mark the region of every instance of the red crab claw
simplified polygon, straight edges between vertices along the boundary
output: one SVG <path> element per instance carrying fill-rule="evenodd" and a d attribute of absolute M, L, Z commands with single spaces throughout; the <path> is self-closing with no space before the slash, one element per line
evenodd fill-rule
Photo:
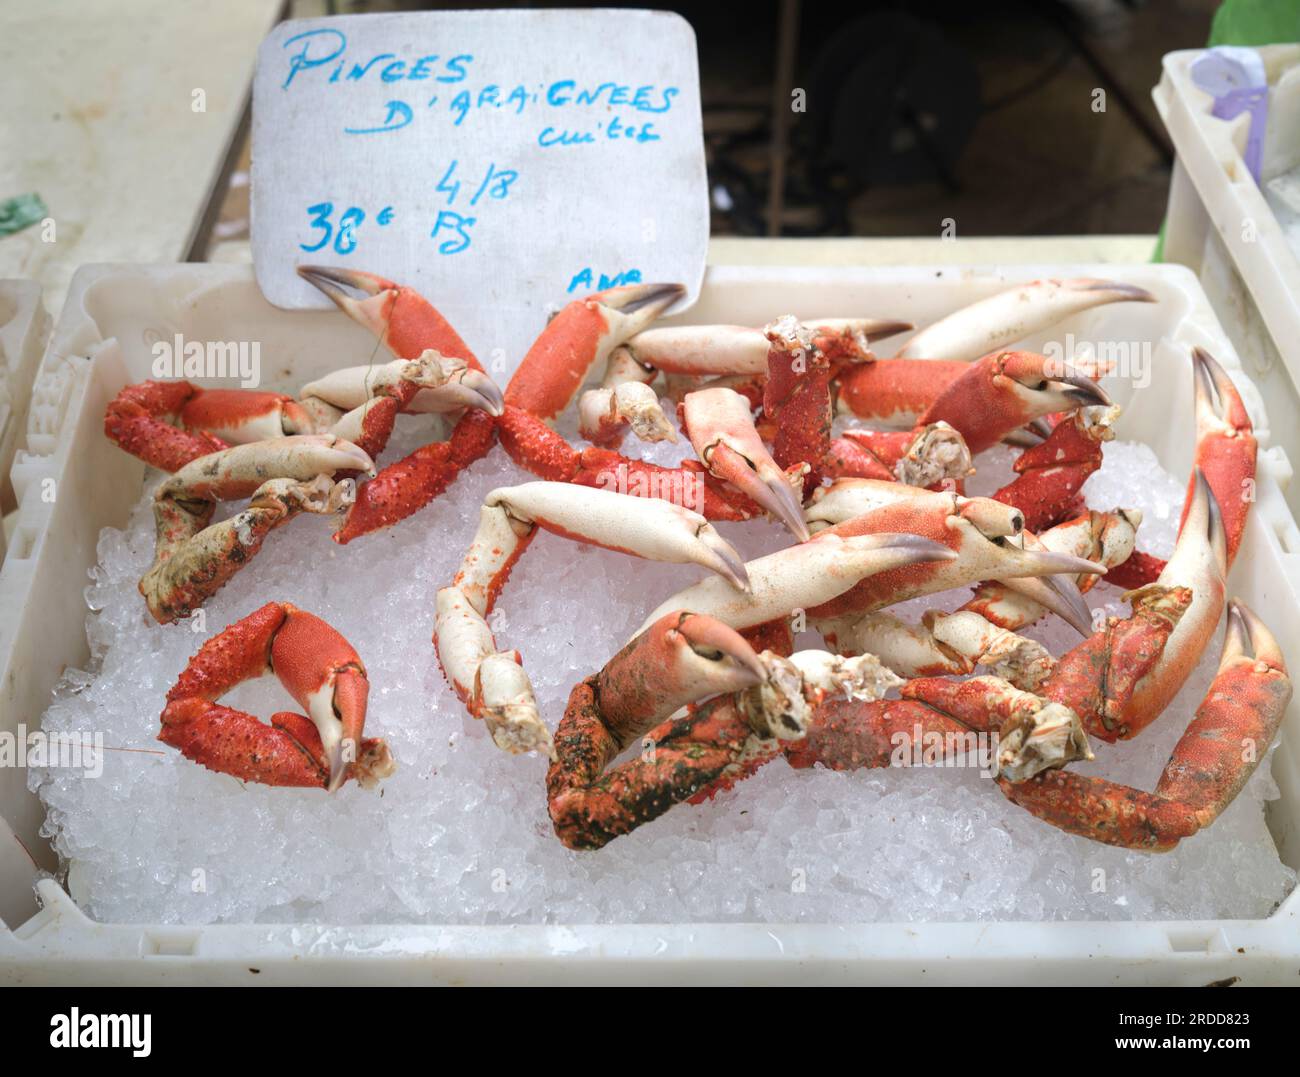
<path fill-rule="evenodd" d="M 656 723 L 689 703 L 723 692 L 737 691 L 763 681 L 767 672 L 749 643 L 738 632 L 712 617 L 677 611 L 659 618 L 628 644 L 596 675 L 595 686 L 603 717 L 620 750 L 630 744 Z"/>
<path fill-rule="evenodd" d="M 225 629 L 202 646 L 168 694 L 159 739 L 211 770 L 270 785 L 322 787 L 333 793 L 350 777 L 367 787 L 390 775 L 396 767 L 383 740 L 362 740 L 368 689 L 364 665 L 346 639 L 322 619 L 285 603 L 271 602 Z M 307 714 L 277 713 L 269 725 L 246 713 L 217 704 L 216 700 L 240 682 L 273 672 Z"/>
<path fill-rule="evenodd" d="M 819 699 L 832 692 L 854 698 L 875 697 L 875 687 L 898 681 L 874 667 L 874 659 L 843 659 L 825 654 L 805 667 L 771 654 L 756 655 L 743 638 L 724 625 L 698 614 L 670 611 L 647 626 L 601 672 L 576 685 L 555 736 L 557 755 L 547 775 L 548 808 L 558 838 L 571 849 L 594 849 L 649 822 L 683 801 L 695 802 L 748 775 L 779 752 L 779 746 L 802 738 L 812 707 L 808 698 Z M 669 716 L 682 705 L 714 697 L 681 717 L 655 724 L 655 716 Z M 641 752 L 619 765 L 612 765 L 623 749 L 640 738 Z"/>
<path fill-rule="evenodd" d="M 504 399 L 509 407 L 521 409 L 542 420 L 552 420 L 568 406 L 595 364 L 604 362 L 613 350 L 646 327 L 685 294 L 685 288 L 677 283 L 631 284 L 609 289 L 569 303 L 554 316 L 526 353 L 507 386 Z"/>
<path fill-rule="evenodd" d="M 1153 793 L 1067 771 L 1052 771 L 1020 784 L 1001 779 L 998 783 L 1008 798 L 1057 828 L 1108 844 L 1160 852 L 1213 823 L 1244 786 L 1274 740 L 1293 690 L 1281 652 L 1272 634 L 1242 602 L 1229 602 L 1225 643 L 1217 673 L 1192 722 L 1174 748 Z"/>
<path fill-rule="evenodd" d="M 1132 738 L 1159 717 L 1186 681 L 1216 629 L 1224 604 L 1224 579 L 1226 572 L 1226 547 L 1221 512 L 1204 476 L 1197 470 L 1192 505 L 1173 554 L 1156 582 L 1127 594 L 1133 613 L 1128 619 L 1111 619 L 1099 631 L 1061 658 L 1051 678 L 1043 685 L 1042 694 L 1068 707 L 1082 718 L 1087 732 L 1107 741 Z"/>
<path fill-rule="evenodd" d="M 1227 566 L 1231 567 L 1243 536 L 1254 492 L 1257 446 L 1249 416 L 1232 380 L 1208 352 L 1198 346 L 1192 353 L 1194 375 L 1196 430 L 1195 469 L 1189 484 L 1180 521 L 1180 532 L 1185 525 L 1196 496 L 1196 470 L 1205 476 L 1221 513 L 1226 543 Z M 1112 570 L 1108 581 L 1125 588 L 1137 588 L 1153 582 L 1165 567 L 1165 561 L 1141 551 L 1135 551 L 1127 560 Z"/>
<path fill-rule="evenodd" d="M 943 390 L 919 420 L 924 424 L 945 421 L 962 433 L 972 454 L 979 454 L 1038 417 L 1057 412 L 1071 412 L 1082 406 L 1110 405 L 1109 397 L 1095 381 L 1066 364 L 1035 353 L 1007 351 L 992 353 L 970 365 L 967 371 Z"/>
<path fill-rule="evenodd" d="M 768 452 L 755 428 L 748 399 L 730 389 L 714 388 L 687 394 L 682 407 L 683 424 L 698 456 L 712 475 L 736 487 L 787 527 L 800 543 L 808 540 L 809 533 L 803 517 L 800 499 L 792 487 L 790 475 L 781 469 Z"/>
<path fill-rule="evenodd" d="M 358 270 L 316 266 L 298 266 L 297 273 L 332 300 L 338 308 L 359 324 L 367 328 L 399 358 L 414 360 L 431 348 L 446 356 L 465 359 L 473 368 L 479 366 L 468 346 L 432 304 L 415 290 L 374 274 Z M 348 289 L 361 293 L 364 298 L 355 298 Z"/>
<path fill-rule="evenodd" d="M 1196 347 L 1192 353 L 1195 375 L 1195 406 L 1197 431 L 1196 466 L 1204 475 L 1222 512 L 1227 545 L 1228 565 L 1232 564 L 1241 541 L 1253 496 L 1257 443 L 1245 406 L 1232 380 L 1216 360 L 1204 348 Z M 1195 481 L 1190 482 L 1182 517 L 1184 522 L 1190 510 Z"/>

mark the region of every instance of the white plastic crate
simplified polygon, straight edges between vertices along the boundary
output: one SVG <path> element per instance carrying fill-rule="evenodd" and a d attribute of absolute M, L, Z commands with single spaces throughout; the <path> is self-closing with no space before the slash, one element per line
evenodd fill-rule
<path fill-rule="evenodd" d="M 1202 984 L 1235 976 L 1247 983 L 1294 983 L 1300 963 L 1300 891 L 1267 920 L 1161 922 L 581 925 L 568 926 L 126 925 L 92 923 L 53 880 L 39 882 L 43 909 L 27 920 L 38 871 L 26 857 L 5 854 L 0 899 L 11 933 L 0 929 L 0 975 L 22 982 L 370 983 L 599 982 L 1157 983 Z M 149 375 L 151 341 L 180 332 L 189 340 L 260 340 L 270 387 L 289 391 L 371 345 L 369 337 L 340 314 L 286 313 L 265 304 L 247 266 L 183 265 L 162 267 L 87 267 L 79 272 L 52 342 L 36 393 L 60 404 L 61 422 L 18 467 L 26 550 L 0 571 L 0 671 L 6 691 L 0 728 L 37 723 L 60 671 L 86 662 L 84 589 L 101 527 L 122 526 L 140 494 L 144 465 L 104 442 L 103 407 L 123 384 Z M 1178 475 L 1190 468 L 1193 434 L 1189 348 L 1204 345 L 1236 376 L 1265 445 L 1269 434 L 1264 410 L 1193 274 L 1178 266 L 1040 266 L 1009 269 L 851 269 L 714 268 L 708 272 L 699 305 L 681 320 L 760 324 L 779 311 L 805 316 L 851 312 L 908 318 L 921 324 L 1015 282 L 1043 276 L 1117 276 L 1153 291 L 1159 303 L 1113 305 L 1085 313 L 1051 331 L 1051 341 L 1150 343 L 1153 369 L 1150 389 L 1116 381 L 1112 393 L 1126 407 L 1118 435 L 1149 443 L 1165 467 Z M 1300 535 L 1275 482 L 1280 460 L 1268 449 L 1261 454 L 1257 501 L 1230 586 L 1276 630 L 1294 670 L 1300 670 Z M 1271 764 L 1282 798 L 1271 805 L 1269 825 L 1285 862 L 1300 866 L 1300 701 L 1287 714 Z M 0 851 L 21 841 L 38 858 L 50 856 L 38 836 L 42 808 L 18 771 L 0 771 L 0 812 L 14 836 L 0 832 Z M 58 495 L 51 504 L 38 495 L 41 479 L 54 478 Z"/>
<path fill-rule="evenodd" d="M 1214 97 L 1193 82 L 1191 66 L 1206 50 L 1184 50 L 1164 56 L 1162 78 L 1152 93 L 1176 152 L 1165 226 L 1164 259 L 1193 268 L 1248 372 L 1268 400 L 1275 419 L 1274 445 L 1284 449 L 1293 465 L 1300 457 L 1300 372 L 1300 263 L 1243 158 L 1250 126 L 1249 112 L 1227 121 L 1213 117 Z M 1268 122 L 1261 167 L 1263 183 L 1300 165 L 1300 44 L 1259 47 L 1269 85 Z M 1300 510 L 1300 486 L 1283 486 L 1293 511 Z"/>
<path fill-rule="evenodd" d="M 50 331 L 50 320 L 42 304 L 40 286 L 32 280 L 0 280 L 0 517 L 16 508 L 16 498 L 9 480 L 9 472 L 26 426 L 32 384 Z M 0 528 L 0 561 L 4 557 L 5 543 L 4 532 Z"/>

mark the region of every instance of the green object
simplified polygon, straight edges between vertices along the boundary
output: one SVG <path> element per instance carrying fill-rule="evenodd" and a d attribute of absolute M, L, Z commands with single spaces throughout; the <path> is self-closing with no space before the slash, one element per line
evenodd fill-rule
<path fill-rule="evenodd" d="M 49 216 L 48 208 L 37 193 L 27 193 L 0 202 L 0 237 L 15 233 Z"/>
<path fill-rule="evenodd" d="M 1212 22 L 1209 46 L 1228 45 L 1252 46 L 1300 41 L 1300 0 L 1224 0 L 1216 12 Z"/>

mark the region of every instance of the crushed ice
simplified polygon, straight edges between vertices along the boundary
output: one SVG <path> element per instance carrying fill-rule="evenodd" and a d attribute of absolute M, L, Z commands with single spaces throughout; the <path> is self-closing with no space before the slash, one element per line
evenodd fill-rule
<path fill-rule="evenodd" d="M 1266 916 L 1295 884 L 1295 873 L 1280 863 L 1264 821 L 1264 801 L 1277 795 L 1265 764 L 1216 825 L 1167 854 L 1153 856 L 1109 848 L 1053 830 L 1005 800 L 978 769 L 797 773 L 778 761 L 706 806 L 685 806 L 596 853 L 569 852 L 551 835 L 543 789 L 545 760 L 500 753 L 445 686 L 430 643 L 435 589 L 450 579 L 472 535 L 481 499 L 490 488 L 527 479 L 498 448 L 468 471 L 447 495 L 392 530 L 340 547 L 330 541 L 331 520 L 302 517 L 270 537 L 260 555 L 205 606 L 206 632 L 189 623 L 160 627 L 147 616 L 135 584 L 151 560 L 153 537 L 146 490 L 126 529 L 101 533 L 87 625 L 97 671 L 70 673 L 44 718 L 46 731 L 101 731 L 110 750 L 97 780 L 66 770 L 32 771 L 73 896 L 92 917 L 117 922 L 551 923 L 725 921 L 816 922 L 1007 919 L 1164 919 Z M 367 732 L 387 738 L 401 767 L 378 796 L 349 784 L 337 794 L 246 785 L 193 764 L 155 740 L 165 693 L 203 639 L 273 598 L 324 615 L 358 647 L 373 682 Z M 557 722 L 570 686 L 615 653 L 651 607 L 700 575 L 697 570 L 638 561 L 543 533 L 518 565 L 494 622 L 501 645 L 520 648 L 546 717 Z M 1113 442 L 1086 491 L 1093 505 L 1143 508 L 1142 548 L 1164 555 L 1171 549 L 1184 483 L 1158 470 L 1149 448 Z M 1217 641 L 1177 701 L 1140 739 L 1120 746 L 1093 743 L 1098 759 L 1087 771 L 1150 789 L 1208 682 L 1217 658 Z M 273 677 L 238 688 L 226 701 L 264 716 L 291 704 Z M 780 528 L 759 522 L 719 527 L 748 558 L 783 545 Z M 403 418 L 387 461 L 428 437 L 417 419 Z M 1058 654 L 1077 640 L 1058 622 L 1033 632 Z M 910 603 L 896 611 L 906 618 L 963 600 L 955 594 Z M 644 455 L 668 465 L 690 450 L 686 442 L 649 447 Z M 986 485 L 1011 458 L 999 449 L 982 460 Z M 1117 592 L 1102 585 L 1088 597 L 1121 613 Z"/>

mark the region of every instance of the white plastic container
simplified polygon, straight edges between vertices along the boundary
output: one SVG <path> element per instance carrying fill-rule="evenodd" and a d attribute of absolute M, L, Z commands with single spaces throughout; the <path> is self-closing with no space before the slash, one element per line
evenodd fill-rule
<path fill-rule="evenodd" d="M 76 982 L 328 983 L 666 982 L 1203 984 L 1235 976 L 1247 983 L 1294 983 L 1300 963 L 1300 892 L 1293 893 L 1272 917 L 1258 921 L 809 925 L 327 926 L 228 925 L 195 927 L 101 924 L 86 919 L 56 882 L 40 881 L 41 912 L 24 919 L 38 871 L 26 857 L 7 856 L 0 891 L 9 931 L 0 930 L 0 977 L 25 983 Z M 84 589 L 101 527 L 123 525 L 141 490 L 143 464 L 107 445 L 102 432 L 103 407 L 124 383 L 149 376 L 150 342 L 180 331 L 188 340 L 258 339 L 266 359 L 268 388 L 291 390 L 371 344 L 342 314 L 284 313 L 264 303 L 247 266 L 183 265 L 163 267 L 88 267 L 80 271 L 51 344 L 50 355 L 90 357 L 47 362 L 36 390 L 41 400 L 61 402 L 61 421 L 16 468 L 25 551 L 0 571 L 0 673 L 4 687 L 3 729 L 36 724 L 62 668 L 86 662 Z M 688 320 L 760 324 L 779 311 L 805 316 L 850 312 L 907 318 L 921 324 L 1014 282 L 1045 276 L 1112 275 L 1151 289 L 1159 303 L 1114 305 L 1085 313 L 1052 331 L 1052 341 L 1150 343 L 1151 385 L 1136 396 L 1129 382 L 1114 384 L 1114 395 L 1126 408 L 1118 435 L 1146 441 L 1174 474 L 1190 468 L 1193 432 L 1189 348 L 1202 344 L 1236 375 L 1241 367 L 1192 272 L 1178 266 L 1051 267 L 997 270 L 714 268 L 707 273 L 702 297 Z M 1300 663 L 1300 536 L 1275 481 L 1281 463 L 1271 450 L 1260 455 L 1258 498 L 1231 584 L 1274 628 L 1296 670 Z M 1272 805 L 1270 826 L 1284 861 L 1300 866 L 1300 704 L 1292 704 L 1271 763 L 1282 797 Z M 0 812 L 14 836 L 0 833 L 0 851 L 20 839 L 38 858 L 50 856 L 37 834 L 42 808 L 18 772 L 0 773 Z M 1238 377 L 1264 443 L 1269 427 L 1255 386 Z M 41 478 L 54 478 L 58 494 L 52 504 L 38 496 Z"/>
<path fill-rule="evenodd" d="M 14 510 L 17 501 L 9 481 L 9 472 L 26 426 L 32 385 L 50 330 L 50 319 L 42 304 L 40 286 L 31 280 L 0 280 L 0 516 Z M 4 531 L 0 528 L 0 560 L 3 560 L 5 545 Z"/>
<path fill-rule="evenodd" d="M 1292 463 L 1300 459 L 1300 423 L 1290 421 L 1300 410 L 1300 263 L 1243 158 L 1250 126 L 1249 112 L 1227 121 L 1213 117 L 1214 97 L 1193 83 L 1191 67 L 1206 50 L 1184 50 L 1164 56 L 1162 77 L 1152 94 L 1176 150 L 1165 228 L 1164 258 L 1195 270 L 1245 368 L 1268 400 L 1276 422 L 1274 445 L 1284 449 Z M 1268 122 L 1262 157 L 1261 182 L 1266 182 L 1300 165 L 1300 44 L 1259 47 L 1269 83 Z M 1293 511 L 1300 509 L 1300 485 L 1286 490 Z"/>

